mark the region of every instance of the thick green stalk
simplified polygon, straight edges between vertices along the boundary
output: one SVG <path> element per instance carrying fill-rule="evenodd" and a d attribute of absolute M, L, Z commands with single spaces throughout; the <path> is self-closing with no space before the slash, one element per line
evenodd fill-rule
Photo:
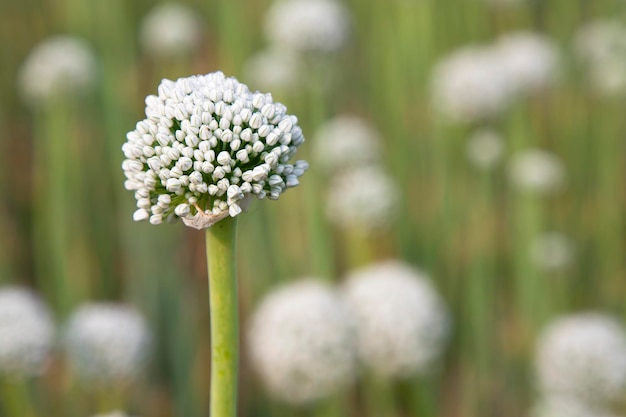
<path fill-rule="evenodd" d="M 206 230 L 206 244 L 209 280 L 211 328 L 211 392 L 210 417 L 236 417 L 237 393 L 238 357 L 239 348 L 238 343 L 238 297 L 235 261 L 236 229 L 237 219 L 228 217 Z"/>

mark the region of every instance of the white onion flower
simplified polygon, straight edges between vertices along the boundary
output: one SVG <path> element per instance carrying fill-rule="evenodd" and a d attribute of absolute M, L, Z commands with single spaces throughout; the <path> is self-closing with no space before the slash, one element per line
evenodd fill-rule
<path fill-rule="evenodd" d="M 438 294 L 431 284 L 429 278 L 422 273 L 399 261 L 388 261 L 357 270 L 349 275 L 343 289 L 343 294 L 349 309 L 356 318 L 359 354 L 362 361 L 373 370 L 382 375 L 395 378 L 403 378 L 429 372 L 442 354 L 449 335 L 450 323 L 448 312 Z"/>
<path fill-rule="evenodd" d="M 201 22 L 195 11 L 181 4 L 175 3 L 163 3 L 158 5 L 147 14 L 141 23 L 140 34 L 141 45 L 147 52 L 156 56 L 170 56 L 174 57 L 186 54 L 194 50 L 200 43 L 202 36 L 202 27 Z"/>
<path fill-rule="evenodd" d="M 376 129 L 363 119 L 355 116 L 347 115 L 342 115 L 328 121 L 318 128 L 313 139 L 314 148 L 316 157 L 316 163 L 329 172 L 336 172 L 337 170 L 375 163 L 380 160 L 380 136 Z"/>
<path fill-rule="evenodd" d="M 45 367 L 53 342 L 55 330 L 51 316 L 46 306 L 35 294 L 23 288 L 10 286 L 0 289 L 0 376 L 22 377 L 35 376 L 41 374 Z"/>
<path fill-rule="evenodd" d="M 537 343 L 536 352 L 536 369 L 540 391 L 545 395 L 556 396 L 583 401 L 587 404 L 603 406 L 622 397 L 626 388 L 626 335 L 618 322 L 611 318 L 598 313 L 582 313 L 557 319 L 544 330 Z"/>
<path fill-rule="evenodd" d="M 270 91 L 279 90 L 287 90 L 297 85 L 300 80 L 300 70 L 301 65 L 298 56 L 290 51 L 277 48 L 271 48 L 259 52 L 250 57 L 246 63 L 243 70 L 246 79 L 252 87 Z"/>
<path fill-rule="evenodd" d="M 504 66 L 504 70 L 508 75 L 511 85 L 515 88 L 516 92 L 525 94 L 544 89 L 552 83 L 557 77 L 559 64 L 559 53 L 552 40 L 541 34 L 530 32 L 513 32 L 500 37 L 495 46 L 495 52 L 500 56 L 500 64 Z"/>
<path fill-rule="evenodd" d="M 356 352 L 353 323 L 344 306 L 331 288 L 317 280 L 307 279 L 281 287 L 268 295 L 258 307 L 251 320 L 248 335 L 248 345 L 253 364 L 268 390 L 279 399 L 295 405 L 303 405 L 329 396 L 352 381 L 356 372 Z"/>
<path fill-rule="evenodd" d="M 487 170 L 492 168 L 500 162 L 502 158 L 505 146 L 504 142 L 500 134 L 495 130 L 488 128 L 482 128 L 473 132 L 467 140 L 466 149 L 466 153 L 469 160 L 472 164 L 481 169 Z"/>
<path fill-rule="evenodd" d="M 90 89 L 95 84 L 97 69 L 96 58 L 89 45 L 82 39 L 69 36 L 59 35 L 47 39 L 35 46 L 26 59 L 21 68 L 18 75 L 18 86 L 25 102 L 36 106 L 62 96 L 80 94 Z"/>
<path fill-rule="evenodd" d="M 555 192 L 562 188 L 565 182 L 565 169 L 560 159 L 555 155 L 547 151 L 540 149 L 528 149 L 515 155 L 510 163 L 509 170 L 509 176 L 512 183 L 520 189 L 540 194 L 547 194 Z"/>
<path fill-rule="evenodd" d="M 607 410 L 601 407 L 592 406 L 584 402 L 574 398 L 570 398 L 555 396 L 551 396 L 540 400 L 533 409 L 531 415 L 533 417 L 618 417 Z"/>
<path fill-rule="evenodd" d="M 286 107 L 279 103 L 274 103 L 270 94 L 254 93 L 234 78 L 227 78 L 220 71 L 202 76 L 193 76 L 172 81 L 164 79 L 159 86 L 157 96 L 151 95 L 146 98 L 146 119 L 137 123 L 136 129 L 127 134 L 127 141 L 122 148 L 126 159 L 122 165 L 126 178 L 125 189 L 136 191 L 137 209 L 133 216 L 136 221 L 148 220 L 157 225 L 170 216 L 179 216 L 186 225 L 199 229 L 207 228 L 228 216 L 234 217 L 241 213 L 251 197 L 277 199 L 288 188 L 298 185 L 300 177 L 309 166 L 305 161 L 289 162 L 305 139 L 295 117 L 286 113 Z"/>
<path fill-rule="evenodd" d="M 581 27 L 576 33 L 574 39 L 574 49 L 579 59 L 585 67 L 591 86 L 601 94 L 609 95 L 626 91 L 626 25 L 619 21 L 606 19 L 593 21 Z"/>
<path fill-rule="evenodd" d="M 353 227 L 368 231 L 379 230 L 389 226 L 395 214 L 395 208 L 399 198 L 397 187 L 393 181 L 380 167 L 370 165 L 351 169 L 341 173 L 334 178 L 329 188 L 326 207 L 326 213 L 329 219 L 340 227 Z"/>
<path fill-rule="evenodd" d="M 271 7 L 266 15 L 264 28 L 267 38 L 278 48 L 285 48 L 297 52 L 315 52 L 326 53 L 335 51 L 341 48 L 348 40 L 350 27 L 350 17 L 347 11 L 341 3 L 335 0 L 287 0 L 285 1 L 276 1 Z"/>
<path fill-rule="evenodd" d="M 536 265 L 545 270 L 550 271 L 556 271 L 566 269 L 574 260 L 574 247 L 572 241 L 566 236 L 560 233 L 554 232 L 548 232 L 534 238 L 531 243 L 530 250 L 530 258 Z"/>
<path fill-rule="evenodd" d="M 87 303 L 74 312 L 69 321 L 66 331 L 66 346 L 68 358 L 80 377 L 86 380 L 109 383 L 132 380 L 141 374 L 149 356 L 151 344 L 151 335 L 144 317 L 136 310 L 123 304 L 109 303 Z"/>
<path fill-rule="evenodd" d="M 492 48 L 471 46 L 456 51 L 445 57 L 437 64 L 433 70 L 431 82 L 431 96 L 434 107 L 445 116 L 456 122 L 475 122 L 496 117 L 506 110 L 514 96 L 515 91 L 500 60 L 499 54 L 495 53 Z"/>

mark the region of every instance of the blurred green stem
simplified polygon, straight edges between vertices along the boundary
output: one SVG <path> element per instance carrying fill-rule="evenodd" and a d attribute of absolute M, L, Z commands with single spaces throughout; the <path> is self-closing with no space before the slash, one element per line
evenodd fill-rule
<path fill-rule="evenodd" d="M 5 381 L 0 381 L 0 410 L 7 414 L 1 414 L 6 416 L 33 417 L 37 416 L 33 407 L 33 402 L 29 392 L 28 382 L 25 380 L 19 379 L 21 380 Z"/>
<path fill-rule="evenodd" d="M 211 396 L 210 413 L 211 417 L 235 417 L 237 402 L 238 346 L 238 298 L 235 259 L 236 233 L 237 218 L 228 217 L 206 230 L 206 244 L 209 280 L 209 284 L 211 328 Z"/>

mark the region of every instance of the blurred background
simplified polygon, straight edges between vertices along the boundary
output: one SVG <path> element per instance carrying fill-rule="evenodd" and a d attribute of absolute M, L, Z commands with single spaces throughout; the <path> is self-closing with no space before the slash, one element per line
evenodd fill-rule
<path fill-rule="evenodd" d="M 124 187 L 122 143 L 144 116 L 144 96 L 156 93 L 159 81 L 220 70 L 257 90 L 268 91 L 297 117 L 307 140 L 297 155 L 311 165 L 298 186 L 276 201 L 255 201 L 239 219 L 238 247 L 242 340 L 240 416 L 530 416 L 543 395 L 536 378 L 536 349 L 542 330 L 557 317 L 593 310 L 621 324 L 626 317 L 625 206 L 626 3 L 622 0 L 366 0 L 150 1 L 25 0 L 0 2 L 0 192 L 0 288 L 29 288 L 45 327 L 24 323 L 14 338 L 1 330 L 24 317 L 8 307 L 16 298 L 0 296 L 0 414 L 7 417 L 79 417 L 120 410 L 137 417 L 199 416 L 208 414 L 210 347 L 204 234 L 177 223 L 157 226 L 132 221 L 136 201 Z M 447 308 L 451 330 L 432 370 L 394 378 L 364 369 L 339 389 L 305 405 L 275 398 L 255 369 L 245 340 L 250 320 L 261 300 L 278 287 L 309 277 L 340 289 L 352 271 L 391 258 L 423 271 Z M 84 350 L 75 329 L 79 308 L 105 302 L 141 316 L 96 326 L 92 350 Z M 101 376 L 112 369 L 94 359 L 111 342 L 129 365 L 109 379 Z M 10 351 L 22 337 L 41 349 L 24 360 Z M 604 410 L 624 411 L 625 391 L 618 389 Z M 10 368 L 19 360 L 43 363 L 35 373 Z M 610 415 L 556 410 L 558 417 Z"/>

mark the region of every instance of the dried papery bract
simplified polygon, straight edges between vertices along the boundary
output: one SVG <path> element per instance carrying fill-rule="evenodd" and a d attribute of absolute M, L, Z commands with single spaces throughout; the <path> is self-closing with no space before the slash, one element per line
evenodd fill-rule
<path fill-rule="evenodd" d="M 618 322 L 611 317 L 597 313 L 580 313 L 557 319 L 544 330 L 537 342 L 535 364 L 540 392 L 547 395 L 582 401 L 592 406 L 606 407 L 623 396 L 626 389 L 626 335 Z"/>
<path fill-rule="evenodd" d="M 284 286 L 270 293 L 261 303 L 252 317 L 248 335 L 248 345 L 251 357 L 258 373 L 267 388 L 275 397 L 294 405 L 304 405 L 329 396 L 343 388 L 354 378 L 356 370 L 356 350 L 354 328 L 350 316 L 338 297 L 330 287 L 320 281 L 312 279 L 305 279 Z"/>
<path fill-rule="evenodd" d="M 0 288 L 0 376 L 19 378 L 37 376 L 44 371 L 53 344 L 55 329 L 50 313 L 44 303 L 32 292 L 24 288 L 13 286 Z"/>
<path fill-rule="evenodd" d="M 113 384 L 132 381 L 142 374 L 149 357 L 151 342 L 151 335 L 144 317 L 136 310 L 126 305 L 114 303 L 88 303 L 77 309 L 71 316 L 67 325 L 65 337 L 65 345 L 69 360 L 78 375 L 82 380 L 96 383 Z"/>
<path fill-rule="evenodd" d="M 429 278 L 422 273 L 399 261 L 388 261 L 356 270 L 348 275 L 343 291 L 343 295 L 349 310 L 356 318 L 359 355 L 364 364 L 378 374 L 393 378 L 404 378 L 426 374 L 434 368 L 438 359 L 442 356 L 450 332 L 450 319 L 446 308 L 430 282 Z"/>

